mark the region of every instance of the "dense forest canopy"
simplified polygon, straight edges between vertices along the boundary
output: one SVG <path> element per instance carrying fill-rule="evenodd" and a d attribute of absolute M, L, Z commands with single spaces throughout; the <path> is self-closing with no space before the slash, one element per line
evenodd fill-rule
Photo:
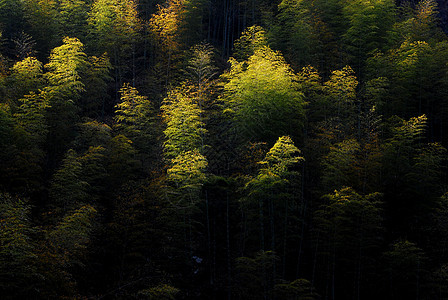
<path fill-rule="evenodd" d="M 448 299 L 448 184 L 447 180 L 448 112 L 448 13 L 446 1 L 337 0 L 0 0 L 0 299 L 275 299 L 279 300 L 344 299 Z"/>

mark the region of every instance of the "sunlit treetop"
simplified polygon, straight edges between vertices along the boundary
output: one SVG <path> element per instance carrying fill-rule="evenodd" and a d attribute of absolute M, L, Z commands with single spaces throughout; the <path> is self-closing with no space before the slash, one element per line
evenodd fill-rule
<path fill-rule="evenodd" d="M 170 50 L 176 48 L 179 42 L 179 31 L 181 23 L 181 15 L 185 7 L 185 0 L 167 0 L 164 5 L 158 5 L 158 11 L 154 14 L 150 20 L 150 25 L 151 31 L 155 34 L 162 44 Z"/>

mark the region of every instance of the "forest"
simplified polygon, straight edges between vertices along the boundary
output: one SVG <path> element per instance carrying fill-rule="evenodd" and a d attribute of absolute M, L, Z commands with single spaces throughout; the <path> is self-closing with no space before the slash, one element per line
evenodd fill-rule
<path fill-rule="evenodd" d="M 0 299 L 73 299 L 348 300 L 448 299 L 448 36 L 448 8 L 445 1 L 425 0 L 0 0 Z"/>

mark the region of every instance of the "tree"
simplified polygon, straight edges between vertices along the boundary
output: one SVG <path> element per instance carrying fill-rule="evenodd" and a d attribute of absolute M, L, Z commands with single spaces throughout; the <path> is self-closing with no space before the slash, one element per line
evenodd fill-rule
<path fill-rule="evenodd" d="M 73 143 L 74 149 L 75 150 L 80 153 L 84 153 L 89 150 L 90 147 L 99 147 L 104 146 L 108 144 L 112 137 L 112 129 L 108 125 L 92 120 L 87 120 L 87 121 L 78 125 L 78 135 Z"/>
<path fill-rule="evenodd" d="M 59 265 L 69 267 L 76 264 L 82 264 L 81 262 L 87 245 L 90 240 L 90 235 L 93 229 L 94 221 L 97 212 L 95 208 L 90 205 L 83 205 L 69 213 L 67 213 L 55 228 L 48 232 L 49 248 L 57 254 L 58 258 L 62 260 Z"/>
<path fill-rule="evenodd" d="M 95 225 L 95 221 L 97 210 L 90 205 L 82 205 L 69 211 L 53 226 L 44 231 L 44 238 L 39 246 L 38 258 L 39 264 L 39 272 L 45 279 L 45 284 L 40 289 L 40 296 L 47 298 L 62 297 L 75 297 L 77 293 L 76 288 L 77 278 L 76 273 L 83 269 L 86 260 L 87 248 L 91 240 L 91 236 Z"/>
<path fill-rule="evenodd" d="M 423 143 L 423 139 L 427 120 L 426 115 L 407 120 L 395 119 L 395 124 L 390 120 L 392 133 L 385 146 L 383 160 L 383 172 L 385 202 L 388 207 L 388 214 L 389 225 L 397 232 L 407 232 L 409 227 L 414 228 L 413 233 L 417 235 L 423 224 L 428 222 L 428 215 L 436 205 L 439 197 L 442 193 L 442 188 L 440 184 L 441 168 L 446 155 L 446 149 L 438 144 L 431 143 L 427 144 Z M 396 222 L 399 216 L 400 222 Z"/>
<path fill-rule="evenodd" d="M 167 0 L 163 6 L 159 4 L 157 13 L 153 14 L 153 15 L 150 21 L 150 26 L 152 31 L 157 37 L 167 51 L 170 52 L 174 51 L 179 45 L 179 31 L 181 20 L 181 15 L 184 9 L 184 0 Z"/>
<path fill-rule="evenodd" d="M 268 46 L 268 44 L 265 30 L 260 26 L 252 26 L 247 28 L 242 32 L 240 37 L 234 42 L 234 46 L 233 57 L 238 61 L 244 61 L 248 59 L 255 54 L 255 51 Z"/>
<path fill-rule="evenodd" d="M 96 55 L 100 55 L 106 52 L 110 55 L 114 69 L 114 76 L 117 92 L 121 86 L 125 78 L 130 78 L 135 81 L 136 53 L 136 48 L 137 42 L 140 38 L 140 32 L 142 28 L 142 23 L 138 13 L 138 2 L 134 0 L 94 0 L 89 15 L 88 19 L 89 29 L 89 37 L 88 48 L 93 50 Z"/>
<path fill-rule="evenodd" d="M 123 135 L 119 134 L 109 140 L 106 146 L 107 151 L 105 152 L 106 160 L 106 169 L 109 176 L 110 185 L 113 191 L 120 188 L 125 183 L 130 180 L 135 179 L 139 173 L 141 165 L 140 162 L 136 158 L 136 151 L 132 145 L 132 141 Z"/>
<path fill-rule="evenodd" d="M 0 181 L 0 185 L 2 190 L 6 190 L 8 179 L 12 177 L 10 170 L 13 160 L 14 162 L 15 149 L 14 140 L 15 142 L 14 131 L 14 121 L 11 110 L 9 105 L 1 103 L 0 106 Z M 8 186 L 11 187 L 11 185 Z"/>
<path fill-rule="evenodd" d="M 53 49 L 49 58 L 49 63 L 44 66 L 48 71 L 45 76 L 51 86 L 64 96 L 70 98 L 74 101 L 79 100 L 81 94 L 84 90 L 84 85 L 81 79 L 81 75 L 86 71 L 87 63 L 87 57 L 84 51 L 84 46 L 78 38 L 73 38 L 65 37 L 62 45 Z"/>
<path fill-rule="evenodd" d="M 397 23 L 398 32 L 402 41 L 406 40 L 415 41 L 424 41 L 429 42 L 433 40 L 439 40 L 443 39 L 443 34 L 441 30 L 438 26 L 440 22 L 437 1 L 431 0 L 424 0 L 418 2 L 413 8 L 405 7 L 403 21 Z"/>
<path fill-rule="evenodd" d="M 48 80 L 49 86 L 44 89 L 45 95 L 48 96 L 50 106 L 47 112 L 46 117 L 49 127 L 49 131 L 48 144 L 52 146 L 49 148 L 49 156 L 59 158 L 69 149 L 69 143 L 75 138 L 75 126 L 79 119 L 79 102 L 85 89 L 83 78 L 88 66 L 88 60 L 84 51 L 84 46 L 79 39 L 66 37 L 63 41 L 63 45 L 53 49 L 50 55 L 49 62 L 44 66 L 49 70 L 43 76 Z"/>
<path fill-rule="evenodd" d="M 223 75 L 224 83 L 224 97 L 226 108 L 226 112 L 230 114 L 235 123 L 235 128 L 246 141 L 265 141 L 272 142 L 279 136 L 286 135 L 299 136 L 304 117 L 304 105 L 303 96 L 296 81 L 296 77 L 281 55 L 267 47 L 263 47 L 254 52 L 247 62 L 238 62 L 234 59 L 230 58 L 231 69 Z"/>
<path fill-rule="evenodd" d="M 164 147 L 165 154 L 167 158 L 174 158 L 188 151 L 192 151 L 195 149 L 201 149 L 203 144 L 202 135 L 205 131 L 205 126 L 200 117 L 202 112 L 198 105 L 194 101 L 190 94 L 190 88 L 183 86 L 170 91 L 165 99 L 161 108 L 162 112 L 162 117 L 165 122 L 167 127 L 164 131 L 165 138 Z"/>
<path fill-rule="evenodd" d="M 81 172 L 81 177 L 87 184 L 87 193 L 91 198 L 91 202 L 95 203 L 97 201 L 102 199 L 106 199 L 109 191 L 107 187 L 108 177 L 106 166 L 106 149 L 102 146 L 90 146 L 86 153 L 78 158 L 80 162 L 82 167 Z"/>
<path fill-rule="evenodd" d="M 60 32 L 58 18 L 57 1 L 53 0 L 24 0 L 23 3 L 25 19 L 29 25 L 29 32 L 36 41 L 37 49 L 40 55 L 39 60 L 46 58 L 51 49 L 59 45 L 62 36 L 59 36 Z"/>
<path fill-rule="evenodd" d="M 331 147 L 329 153 L 322 161 L 323 166 L 322 183 L 324 187 L 324 190 L 329 192 L 335 189 L 340 189 L 343 187 L 351 185 L 355 185 L 360 186 L 357 182 L 360 178 L 359 162 L 357 157 L 361 149 L 359 143 L 353 139 L 347 139 Z"/>
<path fill-rule="evenodd" d="M 159 58 L 161 66 L 164 72 L 165 82 L 166 86 L 171 79 L 173 71 L 177 63 L 181 46 L 181 29 L 182 15 L 185 9 L 185 0 L 168 0 L 162 5 L 158 5 L 158 9 L 156 13 L 153 14 L 149 22 L 150 30 L 154 37 L 155 41 L 159 44 L 162 51 Z"/>
<path fill-rule="evenodd" d="M 391 32 L 395 23 L 396 15 L 395 5 L 394 1 L 388 0 L 370 0 L 368 1 L 355 1 L 347 2 L 343 9 L 344 14 L 349 21 L 349 26 L 343 37 L 344 46 L 349 57 L 350 64 L 355 67 L 359 77 L 363 76 L 365 62 L 368 56 L 372 55 L 374 51 L 387 49 L 389 44 L 393 41 Z"/>
<path fill-rule="evenodd" d="M 111 83 L 112 78 L 110 73 L 112 68 L 108 55 L 105 53 L 99 57 L 93 56 L 89 57 L 88 68 L 82 82 L 85 84 L 85 94 L 79 102 L 82 109 L 82 115 L 89 117 L 97 117 L 101 116 L 103 118 L 105 114 L 106 103 L 109 98 L 108 89 L 110 81 Z"/>
<path fill-rule="evenodd" d="M 14 106 L 17 105 L 17 100 L 23 97 L 32 93 L 38 93 L 39 89 L 43 88 L 44 84 L 43 71 L 43 64 L 34 57 L 27 57 L 22 60 L 15 63 L 11 69 L 11 75 L 7 79 L 7 93 L 6 97 L 9 103 Z"/>
<path fill-rule="evenodd" d="M 430 43 L 423 41 L 415 41 L 407 40 L 398 47 L 383 54 L 379 54 L 369 60 L 369 80 L 381 80 L 386 83 L 384 87 L 385 91 L 380 96 L 377 106 L 380 113 L 388 117 L 395 115 L 407 119 L 417 114 L 424 114 L 428 116 L 429 133 L 432 139 L 437 140 L 439 136 L 442 141 L 446 141 L 444 119 L 447 112 L 446 95 L 444 86 L 448 83 L 446 78 L 448 57 L 448 45 L 446 41 L 435 43 Z"/>
<path fill-rule="evenodd" d="M 62 0 L 58 2 L 57 12 L 58 10 L 58 20 L 60 31 L 60 36 L 69 36 L 76 37 L 84 42 L 87 35 L 87 23 L 88 13 L 90 1 L 82 0 Z"/>
<path fill-rule="evenodd" d="M 275 263 L 278 258 L 273 251 L 259 251 L 253 257 L 238 257 L 235 262 L 236 275 L 234 279 L 234 285 L 233 290 L 237 297 L 237 299 L 248 299 L 252 300 L 259 299 L 267 299 L 268 295 L 272 292 L 274 279 L 272 275 L 275 268 Z"/>
<path fill-rule="evenodd" d="M 66 155 L 59 170 L 55 173 L 51 183 L 50 191 L 49 191 L 53 206 L 54 206 L 57 212 L 61 212 L 64 214 L 82 204 L 86 203 L 87 199 L 89 199 L 87 192 L 88 184 L 82 177 L 82 164 L 78 158 L 76 152 L 70 149 Z"/>
<path fill-rule="evenodd" d="M 28 57 L 34 57 L 36 53 L 36 48 L 35 50 L 36 43 L 32 36 L 22 31 L 18 36 L 13 39 L 12 40 L 14 44 L 14 51 L 16 56 L 19 60 L 23 60 Z"/>
<path fill-rule="evenodd" d="M 213 78 L 216 74 L 217 69 L 213 62 L 214 48 L 209 44 L 202 43 L 196 45 L 192 47 L 192 54 L 190 59 L 186 68 L 187 73 L 190 78 L 191 84 L 195 87 L 199 104 L 202 109 L 205 103 L 206 102 L 204 98 L 207 98 L 210 87 L 213 83 Z"/>
<path fill-rule="evenodd" d="M 16 152 L 11 169 L 9 180 L 11 186 L 21 186 L 21 189 L 32 191 L 39 191 L 43 186 L 43 170 L 46 152 L 44 149 L 47 141 L 49 129 L 46 117 L 46 111 L 50 103 L 45 93 L 43 92 L 38 94 L 32 93 L 23 97 L 19 101 L 20 105 L 14 114 L 14 127 L 15 143 L 20 151 Z"/>
<path fill-rule="evenodd" d="M 300 151 L 287 135 L 279 138 L 263 159 L 259 162 L 260 168 L 257 176 L 249 181 L 245 187 L 246 197 L 241 200 L 241 208 L 247 219 L 247 233 L 248 239 L 246 247 L 252 249 L 270 250 L 278 253 L 282 262 L 281 274 L 285 274 L 286 264 L 300 260 L 301 252 L 297 257 L 297 252 L 289 249 L 291 245 L 297 246 L 302 242 L 299 232 L 303 230 L 304 204 L 301 200 L 299 185 L 300 174 L 297 170 L 298 163 L 305 160 L 300 155 Z M 258 233 L 259 239 L 255 239 Z"/>
<path fill-rule="evenodd" d="M 397 299 L 407 299 L 415 297 L 420 298 L 421 290 L 424 285 L 425 275 L 425 269 L 426 255 L 416 244 L 405 240 L 400 240 L 391 245 L 391 250 L 384 253 L 385 258 L 388 267 L 386 271 L 390 281 L 389 283 L 391 296 Z"/>
<path fill-rule="evenodd" d="M 141 96 L 137 90 L 128 84 L 124 84 L 120 90 L 121 96 L 121 103 L 117 104 L 116 107 L 115 115 L 116 126 L 119 132 L 132 140 L 137 148 L 142 151 L 148 153 L 151 149 L 155 140 L 155 132 L 154 128 L 155 124 L 155 112 L 152 104 L 146 96 Z"/>
<path fill-rule="evenodd" d="M 175 295 L 179 293 L 180 290 L 172 286 L 165 284 L 143 290 L 139 291 L 138 294 L 141 297 L 143 297 L 150 300 L 175 300 Z"/>
<path fill-rule="evenodd" d="M 31 223 L 31 207 L 27 200 L 18 198 L 5 193 L 0 193 L 0 290 L 7 299 L 12 299 L 20 297 L 34 297 L 38 295 L 33 290 L 38 280 L 36 267 L 35 242 L 32 238 L 35 231 Z"/>
<path fill-rule="evenodd" d="M 319 299 L 318 294 L 314 290 L 314 289 L 309 281 L 305 279 L 297 279 L 293 281 L 277 284 L 274 287 L 274 291 L 273 293 L 277 299 L 292 300 L 292 299 L 299 300 L 310 300 Z"/>
<path fill-rule="evenodd" d="M 179 205 L 181 208 L 194 206 L 199 199 L 199 198 L 202 185 L 206 178 L 204 172 L 208 164 L 206 158 L 196 150 L 191 151 L 187 151 L 178 155 L 177 157 L 171 160 L 171 166 L 167 171 L 167 181 L 172 184 L 175 189 L 176 196 L 173 198 L 175 202 L 174 205 Z"/>
<path fill-rule="evenodd" d="M 327 72 L 335 63 L 338 52 L 338 47 L 335 34 L 323 18 L 323 9 L 319 2 L 321 1 L 299 1 L 283 0 L 278 6 L 279 13 L 277 16 L 277 21 L 270 36 L 274 45 L 282 51 L 287 59 L 295 69 L 302 67 L 308 64 L 318 68 L 322 71 Z M 334 11 L 331 16 L 334 17 Z M 325 1 L 329 3 L 333 1 Z"/>
<path fill-rule="evenodd" d="M 24 18 L 22 1 L 14 0 L 2 0 L 0 3 L 0 25 L 3 36 L 7 37 L 9 39 L 20 32 L 23 28 Z"/>
<path fill-rule="evenodd" d="M 333 71 L 329 80 L 324 83 L 324 87 L 328 98 L 327 103 L 330 113 L 337 114 L 332 116 L 344 119 L 351 119 L 354 113 L 357 95 L 356 93 L 356 89 L 359 83 L 352 68 L 350 66 L 346 66 L 340 70 Z"/>
<path fill-rule="evenodd" d="M 370 284 L 369 277 L 373 272 L 379 254 L 378 252 L 382 237 L 381 194 L 375 193 L 364 195 L 359 194 L 351 188 L 346 187 L 323 196 L 324 204 L 315 213 L 317 237 L 317 248 L 320 252 L 314 254 L 320 256 L 320 263 L 327 264 L 318 269 L 323 271 L 327 269 L 326 274 L 321 274 L 322 284 L 330 287 L 325 291 L 333 298 L 340 294 L 343 298 L 354 294 L 358 300 L 365 295 L 375 291 L 375 286 Z M 345 278 L 341 282 L 340 275 Z"/>

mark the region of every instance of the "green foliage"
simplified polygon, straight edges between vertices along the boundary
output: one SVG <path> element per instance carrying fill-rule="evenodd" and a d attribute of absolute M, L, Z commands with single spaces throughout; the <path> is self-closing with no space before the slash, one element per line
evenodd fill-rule
<path fill-rule="evenodd" d="M 392 129 L 393 136 L 387 145 L 386 154 L 386 159 L 390 157 L 391 159 L 395 158 L 401 161 L 395 165 L 403 169 L 407 169 L 412 161 L 409 159 L 415 154 L 416 150 L 421 144 L 424 132 L 425 132 L 427 124 L 427 117 L 424 115 L 412 118 L 408 122 L 399 118 L 397 123 Z"/>
<path fill-rule="evenodd" d="M 108 91 L 108 85 L 112 79 L 110 72 L 112 68 L 108 55 L 105 53 L 98 57 L 95 56 L 89 57 L 88 68 L 82 82 L 85 84 L 85 94 L 81 100 L 81 106 L 83 110 L 83 114 L 90 117 L 103 116 L 106 102 L 109 98 Z"/>
<path fill-rule="evenodd" d="M 65 267 L 76 264 L 81 264 L 81 260 L 86 247 L 90 240 L 90 235 L 92 231 L 94 223 L 93 222 L 97 212 L 95 208 L 89 205 L 85 205 L 67 214 L 66 214 L 62 220 L 55 228 L 48 232 L 48 239 L 49 243 L 48 247 L 55 252 L 60 260 L 60 265 Z"/>
<path fill-rule="evenodd" d="M 19 32 L 22 28 L 24 19 L 23 10 L 23 6 L 22 1 L 16 0 L 0 0 L 0 23 L 1 31 L 3 32 L 3 36 L 10 38 Z"/>
<path fill-rule="evenodd" d="M 16 101 L 20 98 L 32 93 L 37 93 L 39 89 L 43 88 L 44 84 L 43 73 L 43 67 L 42 63 L 33 57 L 27 57 L 22 60 L 14 64 L 11 70 L 11 74 L 7 80 L 7 84 L 10 88 L 11 94 L 6 96 L 11 104 L 17 104 Z"/>
<path fill-rule="evenodd" d="M 234 59 L 230 58 L 231 68 L 223 77 L 227 81 L 224 85 L 224 98 L 226 102 L 227 110 L 234 119 L 236 129 L 246 140 L 257 141 L 267 141 L 272 142 L 279 136 L 287 134 L 294 136 L 298 136 L 304 119 L 303 112 L 304 103 L 303 95 L 299 90 L 295 75 L 279 53 L 274 51 L 267 47 L 263 47 L 254 52 L 247 62 L 239 63 Z"/>
<path fill-rule="evenodd" d="M 334 63 L 338 50 L 334 34 L 329 27 L 327 23 L 323 18 L 324 16 L 320 1 L 310 1 L 304 0 L 300 1 L 292 0 L 283 0 L 278 6 L 279 13 L 277 16 L 277 23 L 274 27 L 270 35 L 273 44 L 283 52 L 288 60 L 292 65 L 296 69 L 305 65 L 310 64 L 324 71 L 328 71 Z M 326 1 L 327 4 L 333 1 Z"/>
<path fill-rule="evenodd" d="M 387 261 L 387 270 L 391 283 L 395 288 L 390 292 L 398 298 L 403 299 L 418 296 L 420 291 L 420 285 L 422 285 L 424 280 L 425 266 L 426 256 L 422 249 L 421 249 L 414 243 L 405 240 L 401 240 L 396 242 L 391 246 L 391 250 L 384 253 L 385 258 Z"/>
<path fill-rule="evenodd" d="M 274 294 L 277 299 L 292 300 L 309 300 L 320 299 L 309 281 L 305 279 L 297 279 L 293 281 L 288 283 L 282 283 L 274 285 Z"/>
<path fill-rule="evenodd" d="M 87 193 L 91 196 L 94 201 L 102 197 L 105 198 L 105 196 L 108 191 L 107 186 L 107 182 L 108 176 L 106 166 L 106 149 L 101 146 L 90 146 L 86 153 L 82 156 L 78 158 L 82 166 L 81 177 L 86 181 L 88 189 Z"/>
<path fill-rule="evenodd" d="M 402 40 L 417 41 L 429 41 L 437 39 L 443 39 L 443 34 L 438 26 L 440 21 L 438 14 L 438 5 L 437 1 L 431 0 L 422 0 L 412 9 L 405 10 L 405 17 L 403 21 L 396 24 L 397 30 Z"/>
<path fill-rule="evenodd" d="M 62 297 L 73 298 L 77 296 L 76 287 L 76 277 L 72 275 L 78 270 L 82 270 L 85 266 L 87 255 L 87 247 L 90 242 L 93 229 L 95 225 L 96 209 L 89 205 L 85 205 L 67 212 L 64 216 L 55 226 L 44 230 L 45 238 L 40 246 L 39 253 L 39 272 L 45 280 L 40 289 L 40 296 L 48 298 L 58 298 Z"/>
<path fill-rule="evenodd" d="M 5 104 L 0 104 L 0 149 L 1 149 L 5 150 L 0 152 L 1 153 L 5 154 L 6 148 L 12 144 L 13 138 L 13 125 L 14 127 L 11 111 L 9 105 Z"/>
<path fill-rule="evenodd" d="M 79 124 L 79 134 L 73 143 L 77 151 L 83 152 L 89 149 L 90 146 L 95 147 L 107 145 L 112 137 L 112 129 L 108 125 L 92 120 L 87 120 L 86 122 Z"/>
<path fill-rule="evenodd" d="M 385 190 L 385 198 L 389 203 L 389 208 L 390 218 L 396 218 L 399 216 L 402 221 L 398 226 L 397 230 L 406 230 L 411 226 L 415 226 L 420 228 L 420 224 L 428 222 L 427 215 L 435 206 L 438 198 L 442 193 L 442 187 L 439 183 L 440 181 L 441 169 L 446 156 L 446 149 L 437 144 L 427 144 L 423 143 L 423 139 L 426 127 L 427 117 L 424 115 L 406 121 L 399 119 L 391 131 L 393 135 L 387 142 L 384 150 L 383 169 L 384 179 L 387 183 Z"/>
<path fill-rule="evenodd" d="M 37 49 L 44 57 L 47 56 L 50 51 L 60 43 L 62 36 L 59 36 L 60 32 L 58 18 L 57 1 L 53 0 L 24 0 L 23 3 L 25 18 L 30 27 L 30 33 L 36 41 L 38 46 Z"/>
<path fill-rule="evenodd" d="M 36 256 L 34 252 L 35 245 L 32 237 L 34 230 L 31 224 L 31 207 L 27 201 L 10 195 L 5 193 L 0 193 L 0 292 L 8 299 L 23 297 L 32 294 L 33 283 L 37 278 L 35 263 Z"/>
<path fill-rule="evenodd" d="M 333 194 L 328 194 L 323 197 L 326 203 L 322 207 L 322 209 L 317 212 L 316 216 L 320 230 L 330 230 L 326 233 L 333 234 L 332 230 L 336 230 L 336 235 L 342 235 L 339 237 L 333 236 L 332 239 L 341 247 L 352 247 L 358 244 L 358 239 L 361 238 L 360 242 L 363 247 L 368 247 L 377 246 L 381 236 L 381 194 L 375 193 L 365 195 L 361 195 L 348 186 L 339 190 L 335 190 Z M 357 251 L 352 248 L 351 251 Z"/>
<path fill-rule="evenodd" d="M 186 71 L 189 76 L 192 83 L 197 89 L 200 98 L 202 98 L 209 88 L 212 83 L 212 79 L 216 74 L 217 68 L 213 65 L 214 48 L 209 44 L 202 43 L 196 45 L 192 47 L 192 56 L 187 65 Z M 203 99 L 199 99 L 199 101 L 203 102 Z"/>
<path fill-rule="evenodd" d="M 81 75 L 85 70 L 87 66 L 87 58 L 84 52 L 84 46 L 79 39 L 66 37 L 63 41 L 63 45 L 53 49 L 50 56 L 49 63 L 44 66 L 49 70 L 45 75 L 51 86 L 64 95 L 72 98 L 72 100 L 79 100 L 80 93 L 83 92 L 85 87 L 81 80 Z"/>
<path fill-rule="evenodd" d="M 208 12 L 210 1 L 208 0 L 183 0 L 184 10 L 180 12 L 181 19 L 179 31 L 181 35 L 180 36 L 183 44 L 187 46 L 201 42 L 205 33 L 206 29 L 206 25 L 204 17 Z"/>
<path fill-rule="evenodd" d="M 152 103 L 148 99 L 147 97 L 139 95 L 138 90 L 128 84 L 124 84 L 120 90 L 121 96 L 121 103 L 116 105 L 115 120 L 117 124 L 116 126 L 119 132 L 131 139 L 140 149 L 147 150 L 152 146 L 147 144 L 154 140 L 154 131 L 155 115 Z"/>
<path fill-rule="evenodd" d="M 159 286 L 144 290 L 139 291 L 138 293 L 139 297 L 146 299 L 153 300 L 173 300 L 175 299 L 175 295 L 178 294 L 180 290 L 176 288 L 169 285 L 164 284 Z"/>
<path fill-rule="evenodd" d="M 364 63 L 367 57 L 377 50 L 387 49 L 388 45 L 392 41 L 391 34 L 396 17 L 395 2 L 390 0 L 371 0 L 367 1 L 351 1 L 346 4 L 343 11 L 346 17 L 349 21 L 349 26 L 343 38 L 346 49 L 350 57 L 351 64 L 356 67 L 357 71 L 361 72 Z"/>
<path fill-rule="evenodd" d="M 315 212 L 318 252 L 320 261 L 325 264 L 319 268 L 331 267 L 332 280 L 344 275 L 345 281 L 338 286 L 341 290 L 336 291 L 344 296 L 353 293 L 358 293 L 362 290 L 369 290 L 374 291 L 369 281 L 375 269 L 375 262 L 378 258 L 382 237 L 382 194 L 374 193 L 366 195 L 361 195 L 348 186 L 323 197 L 325 203 Z M 352 285 L 353 281 L 357 284 Z"/>
<path fill-rule="evenodd" d="M 107 158 L 106 163 L 107 167 L 107 171 L 110 177 L 110 187 L 114 189 L 118 188 L 127 181 L 136 177 L 141 163 L 136 158 L 136 151 L 132 145 L 132 141 L 123 135 L 118 135 L 109 140 L 106 146 L 107 150 L 105 154 Z"/>
<path fill-rule="evenodd" d="M 437 43 L 430 43 L 423 41 L 415 41 L 407 40 L 398 47 L 384 54 L 379 54 L 369 60 L 369 75 L 371 79 L 380 78 L 387 81 L 386 92 L 382 94 L 377 105 L 380 112 L 385 115 L 390 116 L 395 114 L 401 117 L 408 118 L 417 113 L 421 114 L 425 113 L 431 119 L 434 124 L 440 124 L 446 113 L 446 104 L 444 100 L 446 97 L 445 88 L 438 88 L 447 85 L 446 75 L 448 70 L 447 66 L 448 58 L 448 45 L 446 41 Z"/>
<path fill-rule="evenodd" d="M 328 103 L 330 110 L 336 109 L 338 117 L 344 117 L 351 116 L 354 112 L 354 107 L 356 99 L 356 89 L 359 83 L 357 79 L 353 70 L 348 65 L 340 70 L 333 71 L 331 75 L 329 80 L 324 83 L 324 87 L 326 92 L 328 96 Z"/>
<path fill-rule="evenodd" d="M 165 99 L 161 108 L 162 112 L 162 117 L 166 124 L 166 128 L 164 131 L 165 138 L 164 147 L 165 154 L 167 158 L 174 158 L 183 153 L 189 151 L 196 149 L 200 149 L 203 143 L 202 136 L 206 131 L 205 126 L 201 119 L 202 110 L 191 96 L 189 87 L 183 86 L 170 91 Z"/>
<path fill-rule="evenodd" d="M 75 151 L 70 149 L 67 153 L 60 168 L 55 174 L 52 181 L 49 193 L 54 205 L 58 211 L 62 211 L 64 213 L 76 207 L 80 204 L 85 203 L 89 198 L 87 192 L 88 184 L 82 176 L 82 165 L 77 156 Z"/>
<path fill-rule="evenodd" d="M 11 299 L 172 299 L 215 298 L 256 299 L 447 299 L 448 197 L 446 193 L 446 146 L 448 142 L 448 39 L 443 32 L 447 5 L 433 0 L 397 1 L 385 0 L 0 0 L 0 298 Z"/>
<path fill-rule="evenodd" d="M 35 94 L 34 92 L 29 95 L 25 95 L 23 99 L 19 99 L 20 105 L 14 115 L 17 126 L 17 130 L 21 131 L 21 138 L 30 146 L 42 146 L 45 140 L 48 130 L 45 115 L 47 107 L 49 107 L 49 102 L 46 98 L 46 93 Z"/>
<path fill-rule="evenodd" d="M 234 43 L 234 51 L 233 56 L 236 60 L 241 61 L 248 60 L 251 56 L 255 54 L 255 51 L 268 46 L 268 44 L 265 31 L 262 27 L 258 26 L 252 26 L 247 28 L 243 31 L 241 35 Z"/>
<path fill-rule="evenodd" d="M 300 173 L 297 171 L 298 163 L 304 161 L 304 158 L 300 156 L 300 150 L 295 146 L 290 137 L 285 136 L 278 139 L 278 140 L 266 155 L 264 159 L 259 162 L 261 166 L 257 176 L 248 181 L 244 189 L 246 196 L 240 200 L 241 209 L 246 215 L 247 220 L 248 240 L 256 240 L 257 233 L 259 237 L 258 241 L 262 249 L 266 248 L 279 253 L 283 253 L 283 268 L 285 268 L 285 262 L 290 258 L 285 256 L 289 253 L 287 245 L 295 242 L 297 238 L 296 234 L 300 228 L 300 216 L 298 212 L 303 203 L 300 203 L 301 194 L 299 188 Z"/>
<path fill-rule="evenodd" d="M 234 292 L 238 299 L 262 299 L 268 296 L 271 291 L 271 286 L 273 270 L 276 262 L 278 258 L 274 252 L 270 251 L 259 251 L 253 258 L 249 257 L 240 257 L 236 258 L 235 267 L 236 270 Z"/>
<path fill-rule="evenodd" d="M 112 54 L 116 51 L 124 51 L 119 54 L 122 54 L 129 49 L 129 41 L 136 38 L 141 27 L 141 21 L 138 16 L 137 6 L 137 2 L 133 0 L 129 1 L 119 0 L 95 0 L 89 13 L 88 22 L 90 29 L 93 46 L 98 49 L 98 54 L 107 51 Z M 119 49 L 117 48 L 123 45 L 123 49 Z"/>
<path fill-rule="evenodd" d="M 59 0 L 58 3 L 58 22 L 60 25 L 60 36 L 72 36 L 84 41 L 87 34 L 87 23 L 88 13 L 90 1 L 82 0 Z"/>
<path fill-rule="evenodd" d="M 174 199 L 177 205 L 194 205 L 198 200 L 200 191 L 206 178 L 205 171 L 207 167 L 208 163 L 205 157 L 196 150 L 191 151 L 187 151 L 178 155 L 177 157 L 171 160 L 171 166 L 167 171 L 167 179 L 175 188 L 174 192 L 177 198 L 178 199 Z"/>
<path fill-rule="evenodd" d="M 45 158 L 45 152 L 43 148 L 47 140 L 48 131 L 48 126 L 45 113 L 49 105 L 45 93 L 36 94 L 32 93 L 19 100 L 20 105 L 14 114 L 14 127 L 15 145 L 21 150 L 16 153 L 9 171 L 9 179 L 11 186 L 21 185 L 22 187 L 31 191 L 42 189 L 42 175 Z"/>
<path fill-rule="evenodd" d="M 304 160 L 304 158 L 299 156 L 300 151 L 294 144 L 292 140 L 289 136 L 281 136 L 274 145 L 269 151 L 266 155 L 265 159 L 259 162 L 260 165 L 262 165 L 261 174 L 269 176 L 283 176 L 288 175 L 289 169 L 299 162 Z"/>
<path fill-rule="evenodd" d="M 357 156 L 360 150 L 360 145 L 355 139 L 349 139 L 341 142 L 330 148 L 330 152 L 323 160 L 323 171 L 322 182 L 326 190 L 329 191 L 347 186 L 356 182 L 360 175 L 359 173 Z"/>

